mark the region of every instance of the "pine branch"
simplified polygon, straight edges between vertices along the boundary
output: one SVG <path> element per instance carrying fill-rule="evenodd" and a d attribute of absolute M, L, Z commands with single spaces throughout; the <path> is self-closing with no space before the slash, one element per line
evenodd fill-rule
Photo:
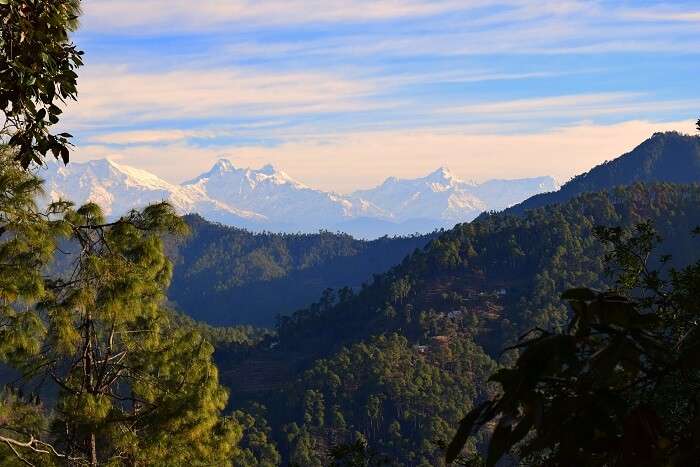
<path fill-rule="evenodd" d="M 78 460 L 79 458 L 70 457 L 65 454 L 59 452 L 51 445 L 37 439 L 32 435 L 30 435 L 29 440 L 25 442 L 20 441 L 16 439 L 0 435 L 0 441 L 6 444 L 11 449 L 18 459 L 27 465 L 34 466 L 34 464 L 28 460 L 19 453 L 18 448 L 28 449 L 35 453 L 52 455 L 70 460 Z"/>

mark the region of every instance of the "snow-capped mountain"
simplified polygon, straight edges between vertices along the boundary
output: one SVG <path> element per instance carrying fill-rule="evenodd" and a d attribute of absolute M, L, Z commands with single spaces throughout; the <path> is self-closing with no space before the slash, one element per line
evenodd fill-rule
<path fill-rule="evenodd" d="M 404 180 L 391 177 L 378 187 L 368 190 L 357 191 L 351 195 L 351 200 L 364 200 L 390 214 L 393 221 L 404 222 L 414 218 L 437 219 L 454 223 L 472 220 L 482 212 L 488 210 L 501 210 L 513 205 L 535 194 L 559 189 L 552 177 L 511 180 L 491 180 L 482 184 L 461 180 L 447 169 L 443 167 L 423 178 Z"/>
<path fill-rule="evenodd" d="M 41 175 L 46 181 L 45 190 L 49 199 L 65 198 L 80 204 L 89 201 L 98 202 L 110 217 L 120 216 L 133 208 L 168 199 L 180 213 L 197 213 L 211 220 L 255 230 L 291 232 L 313 232 L 322 229 L 344 231 L 363 238 L 428 231 L 472 220 L 482 211 L 503 209 L 536 194 L 557 189 L 555 181 L 550 177 L 516 180 L 494 180 L 480 184 L 461 180 L 447 169 L 442 168 L 425 177 L 405 180 L 392 177 L 376 188 L 343 195 L 311 188 L 295 180 L 270 164 L 256 170 L 237 168 L 228 159 L 221 159 L 207 172 L 180 185 L 170 183 L 148 172 L 106 160 L 97 160 L 84 163 L 71 162 L 67 167 L 52 161 Z"/>
<path fill-rule="evenodd" d="M 211 198 L 217 201 L 261 214 L 278 226 L 285 226 L 289 229 L 306 231 L 326 228 L 342 220 L 361 216 L 382 217 L 382 212 L 358 200 L 354 202 L 340 195 L 313 189 L 291 178 L 284 172 L 269 164 L 257 170 L 236 168 L 228 159 L 220 159 L 211 170 L 190 181 L 183 183 L 182 187 L 205 193 Z"/>
<path fill-rule="evenodd" d="M 489 208 L 487 201 L 480 199 L 472 193 L 477 184 L 461 181 L 445 168 L 441 168 L 425 177 L 409 180 L 404 180 L 393 177 L 389 178 L 381 185 L 373 189 L 358 191 L 352 194 L 352 199 L 365 200 L 392 214 L 392 220 L 401 222 L 417 218 L 439 219 L 458 222 L 466 220 L 470 220 Z"/>
<path fill-rule="evenodd" d="M 115 217 L 126 213 L 131 209 L 166 200 L 172 203 L 177 210 L 183 213 L 196 212 L 214 221 L 235 225 L 252 226 L 267 220 L 262 215 L 231 206 L 212 199 L 204 192 L 195 187 L 174 185 L 146 171 L 102 159 L 81 163 L 71 163 L 66 166 L 54 161 L 48 163 L 46 169 L 38 174 L 45 182 L 44 189 L 48 200 L 66 199 L 80 204 L 89 201 L 98 203 L 108 216 Z"/>

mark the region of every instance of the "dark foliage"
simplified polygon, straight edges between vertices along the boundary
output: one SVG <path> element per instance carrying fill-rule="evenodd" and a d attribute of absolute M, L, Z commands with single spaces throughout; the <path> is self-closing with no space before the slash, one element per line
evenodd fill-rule
<path fill-rule="evenodd" d="M 33 163 L 41 165 L 48 153 L 67 164 L 69 157 L 69 140 L 72 136 L 67 133 L 52 134 L 51 127 L 58 123 L 62 111 L 61 106 L 67 101 L 76 99 L 77 70 L 82 64 L 82 53 L 70 42 L 69 34 L 77 24 L 80 2 L 76 0 L 63 0 L 41 1 L 0 0 L 0 102 L 0 110 L 4 115 L 1 137 L 14 151 L 17 160 L 26 168 Z"/>
<path fill-rule="evenodd" d="M 700 290 L 700 262 L 680 270 L 672 269 L 666 274 L 648 267 L 650 252 L 659 238 L 648 224 L 640 224 L 632 232 L 618 228 L 598 230 L 597 236 L 612 248 L 607 258 L 616 262 L 614 286 L 603 293 L 585 288 L 570 289 L 561 297 L 571 305 L 572 319 L 564 332 L 553 332 L 539 329 L 527 334 L 517 346 L 521 353 L 514 367 L 499 370 L 491 379 L 502 386 L 502 394 L 474 408 L 463 420 L 447 453 L 448 463 L 457 456 L 472 433 L 495 419 L 496 425 L 489 443 L 487 466 L 494 466 L 508 451 L 516 451 L 523 458 L 543 466 L 695 466 L 700 460 L 700 411 L 698 405 L 698 391 L 700 387 L 700 339 L 697 297 Z M 671 258 L 665 255 L 660 261 L 667 264 Z"/>
<path fill-rule="evenodd" d="M 348 235 L 323 232 L 316 234 L 256 234 L 240 229 L 210 223 L 197 216 L 187 216 L 186 220 L 193 233 L 181 243 L 172 242 L 169 249 L 175 263 L 174 277 L 168 295 L 178 308 L 197 320 L 219 325 L 245 325 L 273 326 L 277 315 L 289 314 L 312 303 L 328 288 L 357 287 L 371 279 L 373 274 L 384 272 L 417 248 L 422 248 L 434 235 L 392 238 L 385 237 L 371 242 L 354 239 Z"/>
<path fill-rule="evenodd" d="M 175 326 L 194 329 L 212 345 L 219 349 L 237 348 L 241 346 L 246 347 L 254 346 L 275 333 L 272 329 L 255 327 L 248 325 L 243 325 L 227 327 L 219 327 L 196 321 L 180 312 L 171 309 L 172 316 L 172 320 Z"/>

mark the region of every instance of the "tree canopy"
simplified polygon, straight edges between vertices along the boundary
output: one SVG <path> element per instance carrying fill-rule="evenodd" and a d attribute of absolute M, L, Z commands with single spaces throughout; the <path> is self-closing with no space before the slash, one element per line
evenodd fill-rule
<path fill-rule="evenodd" d="M 536 329 L 526 335 L 514 348 L 521 351 L 514 367 L 500 369 L 491 379 L 502 386 L 500 395 L 478 405 L 463 419 L 447 453 L 448 463 L 456 458 L 471 434 L 490 423 L 495 423 L 488 450 L 486 466 L 495 466 L 509 451 L 536 465 L 637 466 L 694 466 L 700 458 L 700 413 L 697 396 L 700 388 L 700 334 L 697 298 L 700 286 L 700 262 L 678 270 L 661 271 L 649 269 L 649 257 L 659 238 L 649 224 L 639 224 L 633 229 L 599 228 L 596 235 L 611 248 L 607 257 L 616 280 L 611 289 L 601 292 L 586 288 L 571 289 L 561 297 L 571 305 L 572 320 L 562 333 Z M 660 263 L 667 264 L 671 258 L 663 255 Z"/>
<path fill-rule="evenodd" d="M 494 214 L 450 230 L 385 274 L 377 275 L 372 283 L 358 290 L 326 291 L 317 303 L 281 321 L 277 333 L 246 353 L 216 352 L 224 383 L 236 394 L 235 405 L 245 409 L 247 400 L 268 406 L 266 419 L 283 460 L 303 465 L 321 465 L 388 457 L 392 466 L 445 465 L 441 441 L 450 441 L 459 421 L 473 408 L 497 395 L 498 382 L 486 383 L 504 346 L 516 343 L 519 335 L 537 326 L 552 334 L 567 327 L 572 314 L 561 294 L 574 286 L 604 291 L 617 286 L 614 279 L 605 273 L 605 255 L 611 251 L 596 235 L 596 225 L 631 226 L 650 218 L 664 239 L 660 248 L 673 254 L 673 263 L 680 270 L 699 258 L 697 244 L 688 234 L 700 221 L 700 189 L 694 185 L 638 184 L 579 196 L 564 204 L 533 210 L 524 216 Z M 470 437 L 461 458 L 472 465 L 487 446 L 488 429 Z M 507 352 L 499 362 L 507 368 L 514 365 L 517 353 Z M 660 267 L 660 257 L 651 255 L 648 268 Z M 639 246 L 651 243 L 657 237 L 647 237 Z"/>
<path fill-rule="evenodd" d="M 34 202 L 42 184 L 35 176 L 25 171 L 6 151 L 0 164 L 0 360 L 14 369 L 17 376 L 0 401 L 0 411 L 13 415 L 0 418 L 0 441 L 25 462 L 101 465 L 149 465 L 167 463 L 175 465 L 194 461 L 228 465 L 241 435 L 238 423 L 219 417 L 227 402 L 228 392 L 219 384 L 217 370 L 212 361 L 213 347 L 191 328 L 173 326 L 170 313 L 161 305 L 173 269 L 163 250 L 162 233 L 181 234 L 185 225 L 165 202 L 132 212 L 113 222 L 106 222 L 98 206 L 90 203 L 75 210 L 70 202 L 58 201 L 41 211 Z M 65 275 L 45 275 L 46 267 L 56 253 L 68 255 L 71 266 Z M 61 251 L 60 239 L 70 239 L 77 251 Z"/>

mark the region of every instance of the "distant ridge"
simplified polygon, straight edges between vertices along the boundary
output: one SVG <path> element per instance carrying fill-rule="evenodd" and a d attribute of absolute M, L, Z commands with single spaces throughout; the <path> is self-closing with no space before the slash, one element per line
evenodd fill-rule
<path fill-rule="evenodd" d="M 369 239 L 377 237 L 430 232 L 472 220 L 483 211 L 503 209 L 538 193 L 555 189 L 557 183 L 550 177 L 515 180 L 494 180 L 479 184 L 461 180 L 446 168 L 441 168 L 424 177 L 413 179 L 389 178 L 378 187 L 346 195 L 315 189 L 295 180 L 277 167 L 268 164 L 258 169 L 238 168 L 229 159 L 219 159 L 209 171 L 179 185 L 170 183 L 149 172 L 104 159 L 80 163 L 73 162 L 66 166 L 52 161 L 40 175 L 46 180 L 46 192 L 50 199 L 64 198 L 80 204 L 91 200 L 101 205 L 109 217 L 118 217 L 133 208 L 164 200 L 170 201 L 181 214 L 197 213 L 209 220 L 254 231 L 314 233 L 323 230 L 348 233 L 358 238 Z"/>
<path fill-rule="evenodd" d="M 538 194 L 506 210 L 511 213 L 521 214 L 526 211 L 547 205 L 566 202 L 580 194 L 610 189 L 617 186 L 628 185 L 638 182 L 664 182 L 684 184 L 700 182 L 700 137 L 682 134 L 677 132 L 654 133 L 655 134 L 628 153 L 599 165 L 587 172 L 577 176 L 565 184 L 557 191 Z"/>
<path fill-rule="evenodd" d="M 287 315 L 314 302 L 328 288 L 339 289 L 346 286 L 356 289 L 371 279 L 373 275 L 385 272 L 415 250 L 423 247 L 438 234 L 397 238 L 382 238 L 371 241 L 358 240 L 346 235 L 325 232 L 312 234 L 274 234 L 252 233 L 245 230 L 209 222 L 197 215 L 189 215 L 184 217 L 192 233 L 181 241 L 167 241 L 167 251 L 175 266 L 168 297 L 177 308 L 195 319 L 218 325 L 249 324 L 272 327 L 277 315 Z"/>

